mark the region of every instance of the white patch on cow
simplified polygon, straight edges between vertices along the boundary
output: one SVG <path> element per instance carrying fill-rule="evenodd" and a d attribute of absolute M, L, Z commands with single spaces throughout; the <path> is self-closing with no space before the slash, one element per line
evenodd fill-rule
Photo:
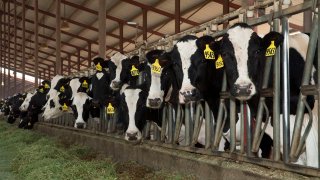
<path fill-rule="evenodd" d="M 46 104 L 46 105 L 43 115 L 44 119 L 47 120 L 59 117 L 63 115 L 63 111 L 62 111 L 58 108 L 61 107 L 59 103 L 58 91 L 57 94 L 52 97 L 50 97 Z M 56 107 L 51 108 L 50 105 L 50 101 L 52 100 L 55 106 Z"/>
<path fill-rule="evenodd" d="M 102 72 L 98 72 L 97 71 L 96 76 L 98 79 L 99 81 L 103 76 L 104 74 Z"/>
<path fill-rule="evenodd" d="M 135 115 L 137 107 L 137 103 L 139 98 L 139 93 L 143 90 L 139 89 L 126 89 L 124 92 L 126 104 L 127 104 L 129 117 L 129 123 L 128 128 L 126 131 L 125 139 L 128 140 L 129 140 L 129 136 L 126 134 L 133 134 L 137 133 L 137 140 L 140 140 L 142 137 L 141 133 L 137 127 L 136 128 L 135 119 Z"/>
<path fill-rule="evenodd" d="M 165 102 L 167 102 L 171 99 L 171 95 L 173 90 L 173 86 L 171 85 L 167 93 L 165 98 Z"/>
<path fill-rule="evenodd" d="M 81 92 L 77 92 L 77 94 L 76 92 L 73 99 L 73 103 L 72 104 L 76 106 L 78 116 L 75 122 L 74 127 L 77 128 L 77 123 L 84 123 L 84 129 L 86 126 L 86 122 L 84 120 L 82 114 L 83 116 L 83 107 L 86 101 L 86 100 L 90 100 L 91 98 L 85 93 Z"/>
<path fill-rule="evenodd" d="M 29 104 L 33 95 L 36 93 L 36 89 L 34 92 L 27 93 L 26 97 L 24 101 L 19 108 L 21 112 L 22 111 L 27 111 L 27 110 L 29 106 Z"/>
<path fill-rule="evenodd" d="M 115 64 L 116 68 L 115 73 L 115 77 L 111 82 L 110 87 L 114 89 L 116 87 L 113 87 L 113 82 L 120 82 L 120 76 L 122 69 L 122 60 L 127 59 L 127 56 L 124 55 L 119 52 L 118 52 L 111 57 L 111 61 Z"/>
<path fill-rule="evenodd" d="M 240 86 L 252 84 L 250 96 L 247 98 L 250 99 L 256 92 L 256 88 L 249 77 L 248 70 L 248 64 L 247 66 L 248 58 L 248 52 L 249 42 L 251 38 L 252 33 L 254 32 L 253 30 L 249 28 L 245 28 L 238 26 L 228 30 L 228 37 L 233 46 L 234 50 L 234 54 L 236 59 L 237 65 L 237 69 L 239 76 L 235 82 L 235 84 L 240 85 Z"/>
<path fill-rule="evenodd" d="M 151 72 L 151 85 L 149 91 L 148 97 L 146 102 L 146 106 L 148 107 L 159 108 L 163 101 L 164 92 L 165 91 L 161 90 L 161 80 L 162 68 L 159 74 L 157 73 Z M 150 106 L 149 101 L 149 99 L 160 99 L 159 107 L 156 107 Z M 151 66 L 148 62 L 148 66 L 150 67 L 151 70 Z"/>
<path fill-rule="evenodd" d="M 123 84 L 122 88 L 121 86 L 120 94 L 123 94 L 126 89 L 129 85 L 130 84 Z"/>
<path fill-rule="evenodd" d="M 49 92 L 48 91 L 48 96 L 51 96 L 51 94 L 55 94 L 56 92 L 56 90 L 54 88 L 57 84 L 59 80 L 63 78 L 64 77 L 60 75 L 56 75 L 56 76 L 52 78 L 51 82 L 51 86 Z"/>
<path fill-rule="evenodd" d="M 77 92 L 77 91 L 81 85 L 80 80 L 79 82 L 79 78 L 75 78 L 69 81 L 71 82 L 69 84 L 72 90 L 72 95 L 71 100 L 73 98 L 74 94 L 78 93 Z"/>
<path fill-rule="evenodd" d="M 191 84 L 190 79 L 188 74 L 188 70 L 191 65 L 191 56 L 195 53 L 196 49 L 197 51 L 196 40 L 189 40 L 185 42 L 178 42 L 176 45 L 180 55 L 182 65 L 183 75 L 183 79 L 182 84 L 179 95 L 179 99 L 180 103 L 184 104 L 185 102 L 184 96 L 180 93 L 186 93 L 187 91 L 191 91 L 195 89 L 197 89 Z"/>

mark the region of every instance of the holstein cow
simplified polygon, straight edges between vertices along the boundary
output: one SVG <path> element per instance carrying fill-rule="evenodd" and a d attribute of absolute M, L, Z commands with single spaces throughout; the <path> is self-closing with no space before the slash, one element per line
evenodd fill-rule
<path fill-rule="evenodd" d="M 240 23 L 231 27 L 223 37 L 221 41 L 221 53 L 224 63 L 229 87 L 231 95 L 237 99 L 242 101 L 247 100 L 252 110 L 257 107 L 257 99 L 260 93 L 263 76 L 263 71 L 267 56 L 273 55 L 275 50 L 283 41 L 283 36 L 276 32 L 271 32 L 267 34 L 262 38 L 257 35 L 248 24 Z M 299 34 L 294 36 L 290 36 L 290 58 L 289 62 L 290 70 L 290 89 L 292 97 L 290 103 L 290 132 L 292 135 L 294 123 L 297 103 L 297 99 L 296 97 L 300 91 L 301 79 L 305 61 L 307 46 L 309 38 L 303 34 Z M 314 125 L 318 122 L 315 122 L 307 139 L 306 146 L 306 151 L 307 165 L 317 167 L 318 163 L 317 147 L 318 141 L 316 137 L 318 136 L 318 132 Z M 312 97 L 308 97 L 308 102 L 312 109 L 314 105 L 314 100 Z M 305 126 L 307 121 L 307 115 L 305 115 L 303 126 Z M 269 109 L 273 109 L 270 103 L 268 103 Z M 272 81 L 272 77 L 270 77 L 270 84 Z"/>
<path fill-rule="evenodd" d="M 68 107 L 71 107 L 72 110 L 75 118 L 75 123 L 74 127 L 77 128 L 86 128 L 86 124 L 88 120 L 90 111 L 92 111 L 91 101 L 91 97 L 88 94 L 91 80 L 87 77 L 82 77 L 80 78 L 76 78 L 70 81 L 77 81 L 77 84 L 80 84 L 79 85 L 76 91 L 72 91 L 72 99 L 71 99 L 63 93 L 60 94 L 59 101 L 60 111 L 68 111 Z"/>
<path fill-rule="evenodd" d="M 11 124 L 13 124 L 16 120 L 16 118 L 18 118 L 20 114 L 19 106 L 20 108 L 20 106 L 23 102 L 26 95 L 25 94 L 21 94 L 19 93 L 15 95 L 8 99 L 8 105 L 10 110 L 7 118 L 7 122 Z"/>
<path fill-rule="evenodd" d="M 109 69 L 110 73 L 110 81 L 111 79 L 110 87 L 114 90 L 118 90 L 120 89 L 122 85 L 121 78 L 120 78 L 122 70 L 123 64 L 123 60 L 127 59 L 128 57 L 124 55 L 119 52 L 115 54 L 114 54 L 108 62 L 107 60 L 108 65 L 107 65 Z"/>
<path fill-rule="evenodd" d="M 60 115 L 57 112 L 55 115 L 55 111 L 52 111 L 53 107 L 54 104 L 58 104 L 58 96 L 57 96 L 59 92 L 55 89 L 55 87 L 57 84 L 59 80 L 63 78 L 64 77 L 60 75 L 56 75 L 51 81 L 51 86 L 49 91 L 47 95 L 47 101 L 44 107 L 44 111 L 43 116 L 45 120 L 50 120 L 48 119 L 54 118 Z"/>
<path fill-rule="evenodd" d="M 33 126 L 38 120 L 38 115 L 43 112 L 43 107 L 47 101 L 46 98 L 46 96 L 50 89 L 50 86 L 48 82 L 42 83 L 47 85 L 42 85 L 37 88 L 36 93 L 32 96 L 28 106 L 27 112 L 26 116 L 21 119 L 19 126 L 19 128 L 22 128 L 31 129 Z"/>

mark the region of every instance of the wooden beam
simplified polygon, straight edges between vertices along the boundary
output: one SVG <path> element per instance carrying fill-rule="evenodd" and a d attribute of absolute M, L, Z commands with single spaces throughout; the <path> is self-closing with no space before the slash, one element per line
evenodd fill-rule
<path fill-rule="evenodd" d="M 147 32 L 148 28 L 147 17 L 147 11 L 148 13 L 147 9 L 142 9 L 143 15 L 143 40 L 146 41 L 147 39 Z"/>
<path fill-rule="evenodd" d="M 106 12 L 106 1 L 104 0 L 99 0 L 98 5 L 99 12 L 98 15 L 98 22 L 99 30 L 98 34 L 99 38 L 99 56 L 103 58 L 103 59 L 105 58 L 106 50 L 106 38 L 105 34 L 106 30 L 106 18 L 105 20 Z"/>
<path fill-rule="evenodd" d="M 180 31 L 180 26 L 181 16 L 180 12 L 181 14 L 180 10 L 181 12 L 180 7 L 180 0 L 175 0 L 175 33 L 179 33 Z"/>
<path fill-rule="evenodd" d="M 39 45 L 38 41 L 39 42 L 38 24 L 38 0 L 34 0 L 35 7 L 34 8 L 34 19 L 35 17 L 34 23 L 35 21 L 34 25 L 35 39 L 34 47 L 35 46 L 34 50 L 35 50 L 34 54 L 35 62 L 35 75 L 34 73 L 35 81 L 35 88 L 39 87 L 38 86 L 39 67 L 38 69 L 39 65 L 37 64 L 39 64 L 38 57 Z"/>

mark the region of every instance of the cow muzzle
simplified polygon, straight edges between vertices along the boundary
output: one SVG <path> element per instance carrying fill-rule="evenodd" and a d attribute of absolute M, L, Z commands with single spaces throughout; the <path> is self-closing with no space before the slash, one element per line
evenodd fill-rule
<path fill-rule="evenodd" d="M 121 84 L 121 81 L 112 81 L 110 86 L 112 86 L 110 87 L 114 90 L 119 90 L 121 86 L 122 82 Z"/>
<path fill-rule="evenodd" d="M 162 102 L 160 98 L 155 98 L 151 99 L 148 99 L 147 107 L 154 108 L 159 108 L 161 106 Z"/>
<path fill-rule="evenodd" d="M 189 103 L 187 102 L 196 101 L 200 98 L 199 97 L 198 93 L 196 89 L 191 89 L 193 90 L 184 91 L 180 91 L 180 97 L 182 97 L 183 101 L 182 99 L 182 102 L 181 102 L 181 98 L 180 100 L 180 104 L 181 103 Z"/>
<path fill-rule="evenodd" d="M 236 99 L 241 100 L 249 100 L 252 96 L 253 94 L 254 96 L 254 85 L 251 83 L 247 84 L 235 84 L 232 89 L 231 91 L 231 95 L 235 97 Z"/>
<path fill-rule="evenodd" d="M 81 122 L 78 122 L 75 124 L 76 128 L 80 129 L 84 129 L 85 127 L 85 123 Z"/>

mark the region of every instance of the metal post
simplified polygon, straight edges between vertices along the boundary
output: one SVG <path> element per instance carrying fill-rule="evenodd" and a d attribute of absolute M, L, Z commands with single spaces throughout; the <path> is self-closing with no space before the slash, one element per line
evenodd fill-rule
<path fill-rule="evenodd" d="M 236 147 L 236 106 L 235 99 L 231 98 L 230 101 L 230 142 L 231 140 L 230 145 L 230 151 L 231 153 L 235 151 Z"/>
<path fill-rule="evenodd" d="M 230 9 L 229 2 L 230 1 L 223 1 L 223 14 L 228 14 L 229 12 L 229 7 Z M 223 23 L 223 28 L 226 29 L 228 27 L 229 21 L 228 20 Z"/>
<path fill-rule="evenodd" d="M 168 143 L 173 143 L 174 134 L 172 133 L 174 133 L 174 129 L 173 114 L 173 108 L 171 104 L 166 105 L 168 106 L 167 111 L 168 127 Z"/>
<path fill-rule="evenodd" d="M 180 31 L 180 20 L 181 16 L 180 11 L 180 0 L 175 0 L 175 33 L 179 33 Z"/>
<path fill-rule="evenodd" d="M 146 41 L 147 39 L 147 24 L 148 26 L 147 21 L 147 10 L 146 9 L 142 9 L 143 13 L 143 41 Z"/>
<path fill-rule="evenodd" d="M 3 88 L 2 84 L 3 80 L 2 77 L 3 79 L 3 60 L 4 56 L 2 48 L 3 48 L 3 41 L 4 37 L 3 36 L 4 34 L 2 29 L 2 25 L 3 23 L 2 18 L 4 15 L 5 14 L 1 13 L 0 18 L 0 98 L 3 98 Z"/>
<path fill-rule="evenodd" d="M 38 39 L 39 41 L 38 34 L 38 0 L 33 1 L 35 2 L 35 8 L 34 6 L 35 10 L 34 11 L 35 13 L 34 18 L 35 16 L 34 25 L 35 38 L 34 47 L 35 45 L 34 50 L 35 66 L 35 88 L 39 87 L 38 86 L 38 74 L 39 76 L 38 68 L 39 70 L 38 65 L 38 49 L 39 51 L 38 46 L 39 48 L 38 43 Z"/>
<path fill-rule="evenodd" d="M 308 11 L 304 11 L 303 14 L 303 32 L 305 33 L 309 33 L 311 32 L 312 18 L 312 11 L 310 10 L 306 10 Z"/>
<path fill-rule="evenodd" d="M 57 25 L 56 32 L 56 59 L 55 70 L 55 74 L 62 74 L 61 65 L 61 28 L 60 30 L 61 22 L 61 9 L 60 11 L 61 4 L 61 0 L 56 0 L 56 27 Z"/>
<path fill-rule="evenodd" d="M 211 146 L 211 136 L 214 135 L 214 131 L 212 123 L 213 120 L 211 116 L 211 111 L 207 102 L 205 102 L 205 149 L 209 149 Z"/>
<path fill-rule="evenodd" d="M 77 56 L 78 54 L 77 61 L 77 70 L 80 71 L 80 67 L 81 57 L 81 51 L 79 48 L 78 51 Z"/>
<path fill-rule="evenodd" d="M 191 144 L 191 122 L 192 124 L 191 119 L 191 111 L 190 113 L 191 107 L 192 109 L 191 103 L 187 103 L 189 104 L 185 104 L 185 117 L 184 115 L 185 119 L 185 145 L 188 146 Z"/>
<path fill-rule="evenodd" d="M 279 161 L 280 159 L 280 51 L 276 51 L 276 53 L 274 59 L 274 65 L 273 69 L 274 75 L 274 79 L 273 84 L 274 82 L 273 88 L 274 86 L 273 92 L 274 96 L 273 97 L 273 157 L 275 161 Z M 279 32 L 279 26 L 280 20 L 278 19 L 274 19 L 273 24 L 274 22 L 274 31 Z"/>
<path fill-rule="evenodd" d="M 22 89 L 25 89 L 25 58 L 26 60 L 25 53 L 25 44 L 26 40 L 25 35 L 25 12 L 26 10 L 25 5 L 25 1 L 27 0 L 22 0 L 22 60 L 21 64 L 22 70 Z"/>
<path fill-rule="evenodd" d="M 119 48 L 121 53 L 123 53 L 123 45 L 124 41 L 123 32 L 123 23 L 120 23 L 119 21 L 119 37 L 120 35 L 119 42 Z"/>
<path fill-rule="evenodd" d="M 72 55 L 68 54 L 68 75 L 71 75 L 71 56 Z"/>
<path fill-rule="evenodd" d="M 290 83 L 289 78 L 290 80 L 290 75 L 289 70 L 290 72 L 289 65 L 289 31 L 288 18 L 283 16 L 282 21 L 282 33 L 284 37 L 284 40 L 282 46 L 282 74 L 283 72 L 282 78 L 283 94 L 281 95 L 283 98 L 282 110 L 283 114 L 283 155 L 284 161 L 285 163 L 289 163 L 290 140 Z"/>
<path fill-rule="evenodd" d="M 91 53 L 91 49 L 92 51 L 91 47 L 91 43 L 89 41 L 88 44 L 88 66 L 90 69 L 91 66 L 92 58 L 91 55 L 92 57 Z M 69 59 L 70 61 L 70 58 Z"/>
<path fill-rule="evenodd" d="M 318 14 L 314 13 L 312 28 L 309 41 L 307 55 L 302 78 L 302 86 L 304 85 L 308 85 L 310 79 L 314 56 L 315 54 L 316 45 L 318 37 Z M 294 161 L 298 156 L 300 152 L 299 151 L 300 148 L 304 142 L 300 140 L 302 125 L 302 121 L 304 114 L 305 107 L 303 101 L 303 99 L 306 97 L 300 93 L 298 101 L 295 123 L 294 129 L 292 137 L 292 144 L 290 154 L 290 158 Z"/>
<path fill-rule="evenodd" d="M 106 11 L 106 1 L 104 0 L 99 0 L 99 33 L 99 56 L 103 58 L 105 58 L 106 44 Z"/>
<path fill-rule="evenodd" d="M 17 5 L 17 3 L 18 2 L 14 1 L 14 49 L 16 49 L 17 49 L 17 9 L 16 11 Z M 13 90 L 16 94 L 17 92 L 17 70 L 16 72 L 17 68 L 17 51 L 15 50 L 14 53 L 14 90 Z"/>
<path fill-rule="evenodd" d="M 10 45 L 11 47 L 10 39 L 11 35 L 10 34 L 11 29 L 10 27 L 11 23 L 10 20 L 10 3 L 8 0 L 7 5 L 7 26 L 8 24 L 7 29 L 7 45 L 8 51 L 7 49 L 8 55 L 8 67 L 7 65 L 8 73 L 8 77 L 7 77 L 8 79 L 6 87 L 7 89 L 7 96 L 10 96 L 11 94 L 10 88 L 11 84 L 11 76 L 10 71 L 11 73 L 11 55 L 10 48 L 11 50 Z"/>

